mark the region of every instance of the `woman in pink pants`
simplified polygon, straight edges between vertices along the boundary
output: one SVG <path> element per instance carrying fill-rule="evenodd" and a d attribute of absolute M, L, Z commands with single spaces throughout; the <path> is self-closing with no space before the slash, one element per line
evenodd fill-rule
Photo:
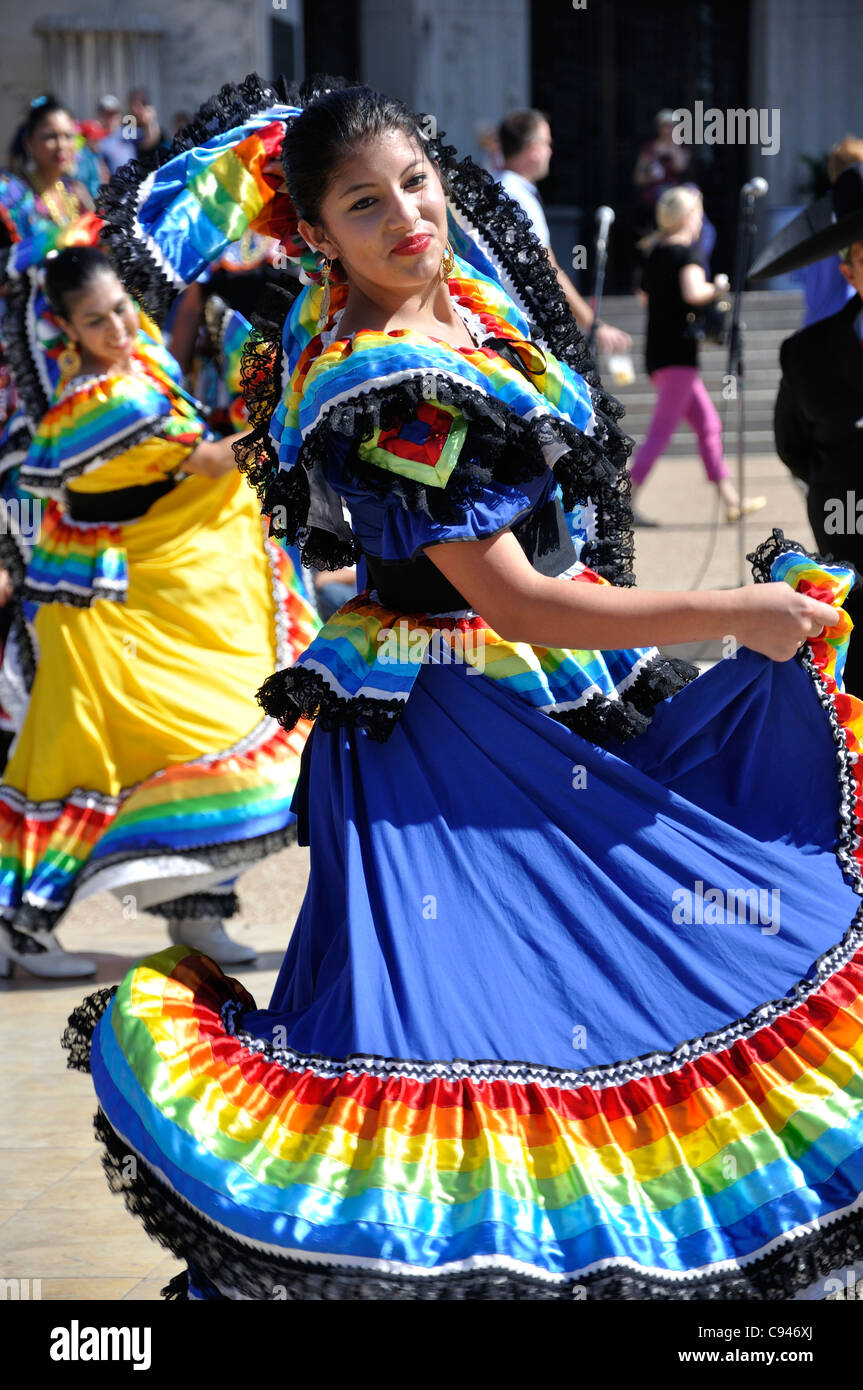
<path fill-rule="evenodd" d="M 681 419 L 685 419 L 695 433 L 708 480 L 717 486 L 725 506 L 727 521 L 736 521 L 742 513 L 754 512 L 767 505 L 764 497 L 745 499 L 742 505 L 723 455 L 721 422 L 697 369 L 697 341 L 687 333 L 687 315 L 693 308 L 706 305 L 728 290 L 728 279 L 723 274 L 708 282 L 696 248 L 704 215 L 699 190 L 687 186 L 668 189 L 657 202 L 656 217 L 659 231 L 645 266 L 642 285 L 649 305 L 646 353 L 646 368 L 657 391 L 657 400 L 647 436 L 634 455 L 631 470 L 634 524 L 656 525 L 639 514 L 638 493 L 655 462 L 669 442 Z"/>

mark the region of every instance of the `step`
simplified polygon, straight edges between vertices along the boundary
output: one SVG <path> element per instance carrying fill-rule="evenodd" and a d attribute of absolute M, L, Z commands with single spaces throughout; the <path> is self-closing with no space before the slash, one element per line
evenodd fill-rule
<path fill-rule="evenodd" d="M 746 290 L 743 296 L 743 304 L 748 309 L 755 309 L 772 312 L 801 311 L 804 301 L 802 291 L 760 291 Z M 633 293 L 628 295 L 603 295 L 603 304 L 619 310 L 631 305 L 641 305 Z"/>
<path fill-rule="evenodd" d="M 744 432 L 744 449 L 746 455 L 767 454 L 775 450 L 773 431 L 765 431 Z M 696 442 L 693 434 L 687 430 L 680 430 L 663 451 L 663 457 L 692 457 L 696 452 Z M 737 448 L 737 434 L 729 431 L 724 438 L 725 454 L 730 462 L 736 456 Z M 634 440 L 637 447 L 646 432 L 627 431 Z"/>

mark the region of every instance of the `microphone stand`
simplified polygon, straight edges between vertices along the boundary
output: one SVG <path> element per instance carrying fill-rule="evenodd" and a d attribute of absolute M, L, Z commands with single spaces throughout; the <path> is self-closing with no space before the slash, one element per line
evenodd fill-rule
<path fill-rule="evenodd" d="M 741 512 L 737 523 L 738 539 L 738 582 L 742 587 L 747 581 L 745 522 L 742 506 L 745 493 L 745 444 L 744 338 L 746 326 L 741 318 L 742 298 L 751 246 L 755 230 L 754 213 L 755 196 L 745 184 L 741 190 L 735 262 L 731 288 L 732 296 L 732 314 L 729 332 L 726 377 L 735 381 L 737 408 L 737 483 Z"/>
<path fill-rule="evenodd" d="M 598 230 L 596 237 L 594 250 L 596 270 L 594 282 L 594 289 L 590 301 L 595 315 L 587 336 L 586 342 L 588 351 L 591 357 L 595 356 L 594 351 L 594 344 L 604 283 L 607 260 L 607 234 L 601 235 Z"/>

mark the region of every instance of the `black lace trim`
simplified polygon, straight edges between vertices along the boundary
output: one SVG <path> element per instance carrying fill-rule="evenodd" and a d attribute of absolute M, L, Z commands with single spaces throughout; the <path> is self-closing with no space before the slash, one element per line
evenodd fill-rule
<path fill-rule="evenodd" d="M 828 720 L 836 751 L 839 804 L 836 858 L 844 877 L 857 894 L 863 896 L 863 872 L 856 856 L 861 844 L 860 823 L 857 808 L 857 782 L 853 769 L 857 755 L 851 753 L 846 736 L 839 719 L 833 694 L 828 690 L 808 648 L 804 647 L 796 658 L 811 677 L 817 698 Z M 770 536 L 746 557 L 751 563 L 754 580 L 758 583 L 770 582 L 773 561 L 780 555 L 790 552 L 800 554 L 818 563 L 831 561 L 831 557 L 811 552 L 799 543 L 786 538 L 780 528 L 774 528 Z M 854 573 L 852 589 L 859 587 L 862 578 L 854 565 L 844 560 L 837 562 Z M 855 924 L 863 913 L 862 907 L 855 920 Z M 818 961 L 819 970 L 825 956 Z"/>
<path fill-rule="evenodd" d="M 28 691 L 32 689 L 36 671 L 36 655 L 31 630 L 23 609 L 23 596 L 26 579 L 26 561 L 12 533 L 0 532 L 0 564 L 8 571 L 13 591 L 9 602 L 12 608 L 12 620 L 10 626 L 10 634 L 16 641 L 21 671 Z"/>
<path fill-rule="evenodd" d="M 530 219 L 522 207 L 490 173 L 476 164 L 469 156 L 459 159 L 456 148 L 445 143 L 445 131 L 429 140 L 430 153 L 439 164 L 448 184 L 450 200 L 475 231 L 480 232 L 492 255 L 509 279 L 522 309 L 541 332 L 554 355 L 565 360 L 594 387 L 600 385 L 585 339 L 572 315 L 544 246 L 534 232 Z"/>
<path fill-rule="evenodd" d="M 306 437 L 297 462 L 290 470 L 281 470 L 268 425 L 279 403 L 279 340 L 258 332 L 243 349 L 241 373 L 252 433 L 234 445 L 239 467 L 257 492 L 263 511 L 271 516 L 271 534 L 299 545 L 304 565 L 332 570 L 355 562 L 360 553 L 356 541 L 305 525 L 311 498 L 308 477 L 316 468 L 325 476 L 333 434 L 352 442 L 342 467 L 347 482 L 378 496 L 398 498 L 402 506 L 442 524 L 456 524 L 492 478 L 510 486 L 539 477 L 546 471 L 545 449 L 566 447 L 552 467 L 567 510 L 593 499 L 606 520 L 600 534 L 583 549 L 582 560 L 614 584 L 632 583 L 631 555 L 620 537 L 629 513 L 629 474 L 625 467 L 626 449 L 616 458 L 610 433 L 599 421 L 596 435 L 588 436 L 564 420 L 547 417 L 526 421 L 498 401 L 464 384 L 426 370 L 415 379 L 385 388 L 370 387 L 346 403 L 333 407 Z M 435 376 L 435 399 L 459 409 L 468 423 L 468 434 L 446 488 L 434 488 L 367 463 L 359 456 L 359 444 L 372 438 L 377 429 L 394 427 L 424 401 L 429 376 Z"/>
<path fill-rule="evenodd" d="M 331 731 L 344 726 L 365 730 L 374 741 L 384 742 L 389 738 L 406 703 L 397 699 L 386 700 L 367 697 L 345 698 L 334 692 L 321 674 L 304 666 L 284 668 L 270 676 L 258 692 L 258 700 L 265 712 L 289 730 L 301 717 L 316 719 L 323 729 Z M 650 723 L 651 712 L 659 702 L 676 693 L 699 675 L 698 668 L 677 658 L 666 658 L 657 654 L 641 671 L 619 700 L 598 693 L 576 709 L 548 710 L 548 715 L 589 741 L 604 747 L 612 740 L 623 743 L 645 731 Z"/>
<path fill-rule="evenodd" d="M 66 1028 L 61 1038 L 61 1046 L 71 1054 L 67 1059 L 67 1069 L 90 1073 L 90 1053 L 95 1029 L 119 987 L 115 985 L 97 991 L 87 997 L 73 1010 L 68 1019 Z"/>
<path fill-rule="evenodd" d="M 24 902 L 14 909 L 14 921 L 0 921 L 0 925 L 11 934 L 16 950 L 39 951 L 47 949 L 28 933 L 47 934 L 59 924 L 79 886 L 106 869 L 121 863 L 133 863 L 153 856 L 162 857 L 167 853 L 164 845 L 154 844 L 131 851 L 118 851 L 100 858 L 97 864 L 87 863 L 69 888 L 66 901 L 53 909 L 43 909 Z M 171 848 L 171 858 L 192 858 L 205 860 L 212 868 L 225 870 L 225 878 L 233 868 L 244 867 L 296 842 L 297 828 L 295 822 L 278 830 L 240 841 L 186 848 Z M 162 904 L 154 904 L 148 911 L 165 916 Z M 185 901 L 174 899 L 165 902 Z"/>
<path fill-rule="evenodd" d="M 311 569 L 333 571 L 356 564 L 363 553 L 354 539 L 341 539 L 329 531 L 314 527 L 303 527 L 298 533 L 298 543 L 303 564 Z"/>
<path fill-rule="evenodd" d="M 125 603 L 127 596 L 126 590 L 115 590 L 107 589 L 103 592 L 97 589 L 89 593 L 81 593 L 80 590 L 71 588 L 62 582 L 48 588 L 25 581 L 22 587 L 22 598 L 41 605 L 57 603 L 80 608 L 89 608 L 97 601 Z"/>
<path fill-rule="evenodd" d="M 632 683 L 624 689 L 623 699 L 641 713 L 648 714 L 661 702 L 670 697 L 699 676 L 699 667 L 680 658 L 668 657 L 659 654 L 644 665 Z"/>
<path fill-rule="evenodd" d="M 852 590 L 859 588 L 863 580 L 860 573 L 852 563 L 844 559 L 834 562 L 831 554 L 823 555 L 807 550 L 802 544 L 786 538 L 783 531 L 778 528 L 773 528 L 771 535 L 757 546 L 746 558 L 750 562 L 754 579 L 756 583 L 770 582 L 772 562 L 781 554 L 789 552 L 796 552 L 818 563 L 836 563 L 852 572 L 854 576 Z"/>
<path fill-rule="evenodd" d="M 610 741 L 626 742 L 644 732 L 650 725 L 653 711 L 657 704 L 675 694 L 699 675 L 698 668 L 677 658 L 668 658 L 658 655 L 649 662 L 617 700 L 595 694 L 585 705 L 573 710 L 547 710 L 550 716 L 592 743 L 608 748 Z"/>
<path fill-rule="evenodd" d="M 845 878 L 858 894 L 863 895 L 863 872 L 856 856 L 861 843 L 857 805 L 857 782 L 853 772 L 852 754 L 838 716 L 833 696 L 828 690 L 808 649 L 804 646 L 797 658 L 811 677 L 818 700 L 828 719 L 837 754 L 837 776 L 840 792 L 839 822 L 836 857 Z M 790 552 L 797 553 L 818 563 L 832 561 L 830 556 L 821 556 L 808 550 L 798 542 L 787 539 L 781 529 L 775 527 L 770 536 L 746 557 L 751 563 L 754 580 L 758 583 L 770 582 L 772 562 L 780 555 Z M 858 588 L 862 582 L 860 574 L 852 563 L 842 559 L 838 563 L 854 573 L 852 589 Z"/>
<path fill-rule="evenodd" d="M 9 421 L 10 431 L 6 438 L 6 446 L 0 456 L 0 478 L 8 472 L 19 467 L 21 455 L 27 452 L 32 441 L 32 431 L 23 421 L 22 417 L 15 421 Z M 0 344 L 0 365 L 2 365 L 2 344 Z"/>
<path fill-rule="evenodd" d="M 487 171 L 477 166 L 469 156 L 457 161 L 455 148 L 445 144 L 443 133 L 429 142 L 449 185 L 450 198 L 457 209 L 480 233 L 508 278 L 528 317 L 535 323 L 553 354 L 582 376 L 590 387 L 598 428 L 594 440 L 619 473 L 593 499 L 597 504 L 598 539 L 584 561 L 614 583 L 625 586 L 634 583 L 633 568 L 634 546 L 632 534 L 629 475 L 625 465 L 634 443 L 618 426 L 625 409 L 602 385 L 584 338 L 572 315 L 555 272 L 523 209 Z"/>
<path fill-rule="evenodd" d="M 96 209 L 104 222 L 101 238 L 112 262 L 125 286 L 157 322 L 163 322 L 174 299 L 185 286 L 176 283 L 158 266 L 141 234 L 137 214 L 141 184 L 155 170 L 186 150 L 205 144 L 221 133 L 242 125 L 251 117 L 276 104 L 299 106 L 300 89 L 283 78 L 271 83 L 263 81 L 257 74 L 250 74 L 242 82 L 225 84 L 216 95 L 204 102 L 190 123 L 178 132 L 170 147 L 148 158 L 146 167 L 134 159 L 119 167 L 98 196 Z"/>
<path fill-rule="evenodd" d="M 159 167 L 178 153 L 205 144 L 218 135 L 243 124 L 251 117 L 274 105 L 302 106 L 307 84 L 299 85 L 282 76 L 267 82 L 256 73 L 250 73 L 240 83 L 225 83 L 216 95 L 206 100 L 199 108 L 192 120 L 177 133 L 168 151 L 163 153 L 159 160 Z"/>
<path fill-rule="evenodd" d="M 296 838 L 296 824 L 293 823 L 278 830 L 240 841 L 183 848 L 174 847 L 167 851 L 163 845 L 155 844 L 148 847 L 140 847 L 133 852 L 121 851 L 100 858 L 97 864 L 86 863 L 76 883 L 80 884 L 107 868 L 120 863 L 127 863 L 153 856 L 164 856 L 167 852 L 173 858 L 191 857 L 205 860 L 212 868 L 230 870 L 236 866 L 249 864 L 293 843 Z M 161 910 L 156 903 L 155 908 Z"/>
<path fill-rule="evenodd" d="M 173 300 L 184 286 L 173 282 L 154 261 L 135 227 L 140 185 L 152 170 L 144 167 L 136 160 L 129 160 L 115 171 L 108 184 L 101 189 L 96 199 L 96 210 L 103 220 L 100 238 L 104 249 L 126 289 L 157 323 L 164 323 Z M 163 162 L 161 157 L 156 162 L 156 168 Z"/>
<path fill-rule="evenodd" d="M 46 393 L 38 368 L 36 352 L 29 333 L 30 309 L 38 288 L 37 270 L 31 267 L 22 273 L 8 278 L 3 318 L 3 343 L 4 353 L 19 397 L 19 401 L 31 429 L 36 427 L 50 407 L 51 397 Z"/>
<path fill-rule="evenodd" d="M 122 455 L 136 445 L 150 438 L 159 436 L 159 427 L 164 422 L 165 416 L 154 416 L 148 418 L 104 445 L 98 446 L 74 463 L 65 465 L 49 474 L 44 470 L 30 470 L 22 463 L 19 473 L 20 486 L 37 493 L 59 494 L 67 480 L 78 476 L 97 464 L 102 464 Z"/>
<path fill-rule="evenodd" d="M 540 1300 L 588 1298 L 672 1300 L 769 1301 L 786 1299 L 836 1270 L 853 1265 L 863 1252 L 863 1212 L 852 1212 L 815 1231 L 792 1238 L 744 1267 L 711 1276 L 688 1275 L 682 1278 L 668 1278 L 612 1266 L 597 1272 L 570 1275 L 561 1283 L 500 1267 L 438 1275 L 397 1275 L 302 1260 L 254 1248 L 228 1233 L 180 1198 L 112 1127 L 101 1109 L 93 1119 L 97 1139 L 104 1145 L 103 1164 L 112 1192 L 122 1193 L 127 1209 L 141 1220 L 148 1235 L 215 1284 L 254 1300 Z M 167 1287 L 180 1298 L 187 1288 L 180 1275 Z"/>
<path fill-rule="evenodd" d="M 266 713 L 287 729 L 292 729 L 301 717 L 316 719 L 322 728 L 329 731 L 345 726 L 365 730 L 372 739 L 382 742 L 388 739 L 404 707 L 405 701 L 376 699 L 367 697 L 345 698 L 338 696 L 319 673 L 301 666 L 279 670 L 269 677 L 257 693 L 258 701 Z"/>
<path fill-rule="evenodd" d="M 240 909 L 238 894 L 232 888 L 223 892 L 215 891 L 195 893 L 165 901 L 155 906 L 144 908 L 146 912 L 170 920 L 216 918 L 225 919 L 236 916 Z"/>
<path fill-rule="evenodd" d="M 161 1297 L 167 1301 L 189 1301 L 189 1278 L 188 1271 L 183 1271 L 171 1279 L 168 1284 L 160 1290 Z"/>
<path fill-rule="evenodd" d="M 596 504 L 598 536 L 585 552 L 583 559 L 611 582 L 621 585 L 633 584 L 633 542 L 626 461 L 633 444 L 618 426 L 624 408 L 603 389 L 583 337 L 572 316 L 555 273 L 523 210 L 487 172 L 469 158 L 459 159 L 441 135 L 429 141 L 430 151 L 442 167 L 452 202 L 459 215 L 480 232 L 528 316 L 536 324 L 548 348 L 588 381 L 598 429 L 591 439 L 572 431 L 570 456 L 554 467 L 568 507 L 590 496 Z M 277 491 L 278 463 L 265 431 L 264 400 L 271 416 L 278 402 L 278 350 L 267 364 L 259 344 L 249 349 L 249 367 L 243 371 L 251 393 L 245 397 L 251 413 L 256 405 L 253 436 L 238 451 L 241 465 L 270 515 L 277 506 L 287 507 L 287 526 L 271 534 L 289 536 L 318 568 L 334 569 L 355 561 L 359 553 L 352 543 L 324 532 L 313 538 L 303 534 L 309 500 L 303 509 L 304 479 L 282 480 Z M 161 321 L 179 289 L 155 262 L 135 224 L 140 186 L 149 172 L 132 160 L 117 171 L 99 199 L 98 209 L 105 222 L 102 237 L 125 286 Z M 179 153 L 244 123 L 249 116 L 278 102 L 301 106 L 322 86 L 343 84 L 343 79 L 314 77 L 298 87 L 283 80 L 269 84 L 253 73 L 239 84 L 226 84 L 154 163 L 157 168 Z M 263 383 L 251 364 L 255 358 L 271 381 Z"/>

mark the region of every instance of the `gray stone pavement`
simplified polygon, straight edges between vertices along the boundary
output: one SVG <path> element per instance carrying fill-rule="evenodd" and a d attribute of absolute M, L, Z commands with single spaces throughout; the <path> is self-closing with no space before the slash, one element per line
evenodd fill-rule
<path fill-rule="evenodd" d="M 105 1183 L 91 1126 L 95 1105 L 90 1078 L 67 1070 L 59 1042 L 68 1014 L 95 985 L 88 983 L 46 985 L 22 975 L 0 986 L 0 1044 L 6 1063 L 0 1082 L 0 1278 L 40 1280 L 42 1299 L 157 1300 L 161 1288 L 180 1267 L 173 1258 L 150 1240 Z M 715 497 L 698 459 L 669 457 L 658 463 L 643 493 L 643 512 L 665 522 L 660 529 L 636 531 L 636 564 L 639 583 L 646 588 L 687 588 L 695 581 L 710 539 Z M 260 955 L 257 968 L 232 970 L 263 1006 L 267 1001 L 305 890 L 309 852 L 294 845 L 247 872 L 239 885 L 243 913 L 236 931 L 252 940 Z M 99 983 L 116 983 L 136 959 L 164 946 L 167 939 L 162 920 L 147 914 L 125 921 L 118 901 L 102 894 L 72 909 L 60 933 L 66 947 L 99 959 Z M 764 455 L 748 460 L 748 491 L 769 495 L 769 508 L 745 522 L 749 549 L 778 526 L 808 546 L 812 544 L 803 497 L 777 458 Z M 721 523 L 703 587 L 734 585 L 737 573 L 736 529 Z"/>

